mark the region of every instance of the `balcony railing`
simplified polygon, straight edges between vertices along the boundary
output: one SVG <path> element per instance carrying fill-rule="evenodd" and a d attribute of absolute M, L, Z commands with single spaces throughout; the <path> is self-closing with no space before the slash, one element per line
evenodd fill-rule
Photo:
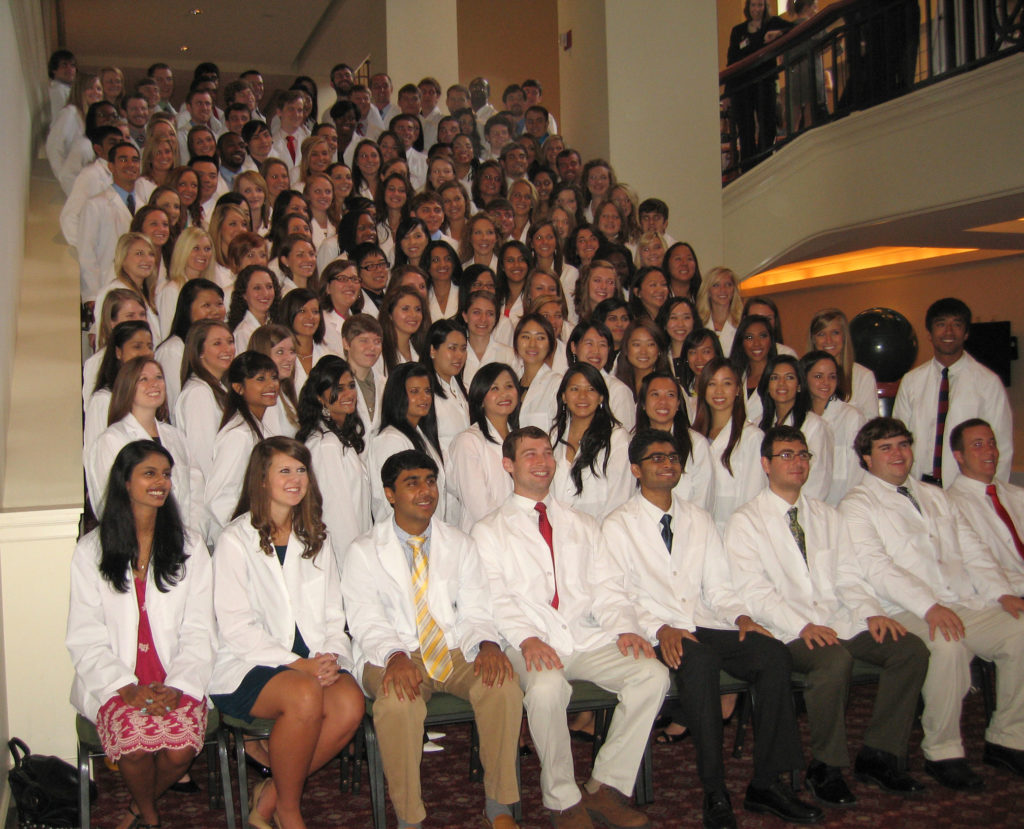
<path fill-rule="evenodd" d="M 840 0 L 766 44 L 762 49 L 732 64 L 720 73 L 723 185 L 732 180 L 805 131 L 936 82 L 1024 50 L 1024 0 Z"/>

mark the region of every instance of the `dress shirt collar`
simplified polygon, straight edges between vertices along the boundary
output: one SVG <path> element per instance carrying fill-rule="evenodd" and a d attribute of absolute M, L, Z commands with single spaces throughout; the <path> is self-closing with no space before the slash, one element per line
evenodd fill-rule
<path fill-rule="evenodd" d="M 967 363 L 967 352 L 963 351 L 960 357 L 952 364 L 948 367 L 950 376 L 956 375 Z M 941 377 L 942 370 L 946 367 L 933 357 L 931 365 L 937 377 Z"/>
<path fill-rule="evenodd" d="M 536 505 L 538 501 L 534 499 L 523 496 L 514 492 L 511 497 L 511 502 L 519 509 L 528 513 L 534 513 Z M 551 508 L 552 498 L 549 490 L 548 494 L 540 502 L 545 504 L 546 507 Z"/>
<path fill-rule="evenodd" d="M 392 519 L 392 525 L 408 564 L 412 568 L 412 551 L 408 540 L 414 536 L 410 533 L 408 533 L 399 526 L 393 517 Z M 422 547 L 423 553 L 429 558 L 430 536 L 430 524 L 427 528 L 420 536 L 426 539 Z"/>
<path fill-rule="evenodd" d="M 980 496 L 984 497 L 987 496 L 986 489 L 989 484 L 973 479 L 961 473 L 956 480 L 955 484 L 972 495 Z M 995 485 L 999 492 L 1003 489 L 999 480 L 995 479 L 991 483 Z"/>
<path fill-rule="evenodd" d="M 674 533 L 677 531 L 675 524 L 674 498 L 668 512 L 664 511 L 645 497 L 642 492 L 638 491 L 638 499 L 642 513 L 660 532 L 660 523 L 664 515 L 669 514 L 673 519 L 672 529 Z"/>
<path fill-rule="evenodd" d="M 802 520 L 806 513 L 806 500 L 802 492 L 795 503 L 791 504 L 773 491 L 768 487 L 764 487 L 765 499 L 770 509 L 784 520 L 788 522 L 787 512 L 795 506 L 798 511 L 798 520 Z"/>
<path fill-rule="evenodd" d="M 129 195 L 133 195 L 133 191 L 128 191 L 122 188 L 115 183 L 110 184 L 114 190 L 117 194 L 121 200 L 127 207 L 127 199 Z"/>

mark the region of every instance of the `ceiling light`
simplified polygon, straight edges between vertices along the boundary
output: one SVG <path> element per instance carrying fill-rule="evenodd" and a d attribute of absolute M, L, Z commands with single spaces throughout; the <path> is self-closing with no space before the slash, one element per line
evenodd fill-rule
<path fill-rule="evenodd" d="M 203 9 L 197 7 L 189 10 L 189 14 L 194 15 L 194 16 L 199 15 L 203 13 Z"/>
<path fill-rule="evenodd" d="M 179 49 L 179 51 L 184 52 L 190 51 L 189 50 L 190 46 L 186 45 L 182 45 Z"/>

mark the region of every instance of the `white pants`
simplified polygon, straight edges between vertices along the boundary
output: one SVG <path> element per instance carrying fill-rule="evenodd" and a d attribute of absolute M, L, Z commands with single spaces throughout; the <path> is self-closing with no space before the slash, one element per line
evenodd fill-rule
<path fill-rule="evenodd" d="M 654 658 L 624 656 L 614 643 L 594 650 L 576 653 L 563 660 L 563 670 L 527 670 L 520 650 L 509 647 L 507 654 L 520 679 L 531 734 L 541 762 L 541 781 L 543 804 L 548 809 L 564 810 L 574 806 L 582 797 L 576 783 L 566 713 L 571 694 L 570 680 L 587 680 L 618 695 L 619 703 L 615 710 L 605 742 L 597 756 L 592 777 L 628 796 L 632 792 L 639 766 L 649 739 L 651 729 L 669 686 L 669 675 L 664 665 Z"/>
<path fill-rule="evenodd" d="M 987 741 L 1013 749 L 1024 749 L 1024 616 L 1016 620 L 999 606 L 978 610 L 952 604 L 951 609 L 959 615 L 965 627 L 966 637 L 959 641 L 947 641 L 938 630 L 933 641 L 929 638 L 928 623 L 914 614 L 902 613 L 893 617 L 923 640 L 930 650 L 929 668 L 922 690 L 925 706 L 922 718 L 924 734 L 922 749 L 926 759 L 937 761 L 965 757 L 960 730 L 962 702 L 970 687 L 970 662 L 974 654 L 996 663 L 996 709 L 984 736 Z"/>

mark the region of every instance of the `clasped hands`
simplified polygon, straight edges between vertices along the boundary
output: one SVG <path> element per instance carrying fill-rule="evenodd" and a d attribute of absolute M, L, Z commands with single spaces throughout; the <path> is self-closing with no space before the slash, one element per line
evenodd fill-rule
<path fill-rule="evenodd" d="M 179 707 L 182 692 L 178 689 L 155 682 L 147 685 L 134 684 L 124 686 L 117 691 L 124 702 L 131 706 L 139 709 L 141 713 L 151 716 L 163 716 Z"/>

